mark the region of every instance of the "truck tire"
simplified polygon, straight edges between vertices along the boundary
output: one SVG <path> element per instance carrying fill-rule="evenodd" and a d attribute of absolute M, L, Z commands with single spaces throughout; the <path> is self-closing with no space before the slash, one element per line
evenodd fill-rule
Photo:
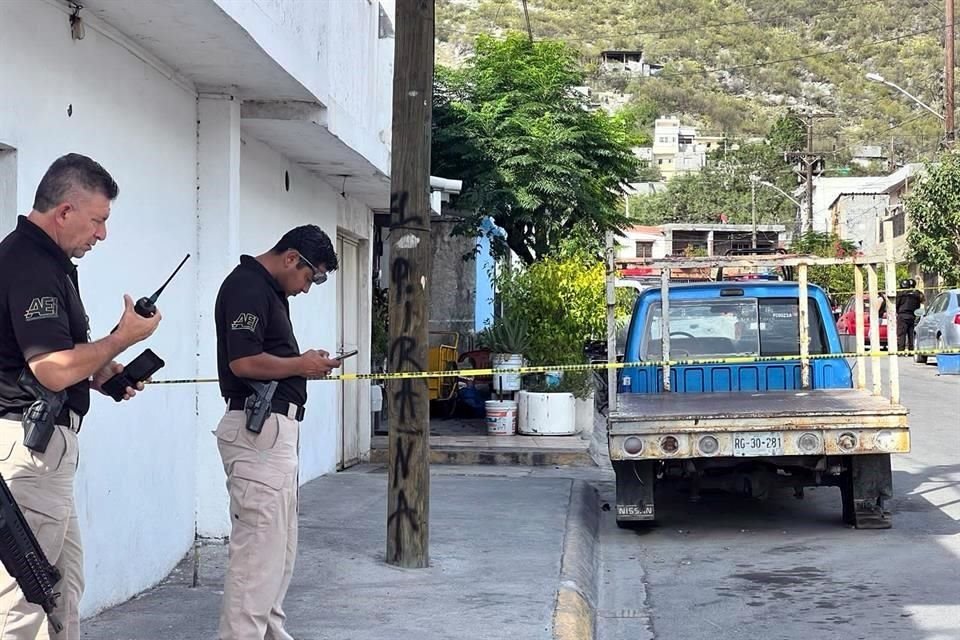
<path fill-rule="evenodd" d="M 842 502 L 843 522 L 858 529 L 886 529 L 892 526 L 891 513 L 885 509 L 885 502 L 892 497 L 892 476 L 890 454 L 847 455 L 844 473 L 840 483 Z"/>
<path fill-rule="evenodd" d="M 618 528 L 635 529 L 651 525 L 655 520 L 654 498 L 656 477 L 657 461 L 628 461 L 612 461 L 616 477 L 616 520 Z"/>

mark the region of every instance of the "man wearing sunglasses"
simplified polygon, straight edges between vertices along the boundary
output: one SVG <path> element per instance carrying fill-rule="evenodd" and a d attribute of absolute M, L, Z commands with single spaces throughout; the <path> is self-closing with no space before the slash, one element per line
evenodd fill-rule
<path fill-rule="evenodd" d="M 255 257 L 244 255 L 220 287 L 215 307 L 219 384 L 227 406 L 215 433 L 227 479 L 232 527 L 219 631 L 220 640 L 293 640 L 285 630 L 282 603 L 292 575 L 297 546 L 297 516 L 299 425 L 305 413 L 307 379 L 322 378 L 341 365 L 324 350 L 300 351 L 290 320 L 288 299 L 326 281 L 328 274 L 339 266 L 330 238 L 316 225 L 305 225 L 289 230 L 271 250 Z M 244 404 L 253 389 L 244 380 L 278 381 L 268 417 L 258 434 L 247 429 Z"/>

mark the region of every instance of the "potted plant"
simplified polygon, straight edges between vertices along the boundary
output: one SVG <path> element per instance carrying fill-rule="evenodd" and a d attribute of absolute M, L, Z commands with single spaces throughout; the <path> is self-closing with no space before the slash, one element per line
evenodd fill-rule
<path fill-rule="evenodd" d="M 496 320 L 478 335 L 478 342 L 484 347 L 491 351 L 491 365 L 494 370 L 501 369 L 513 369 L 522 367 L 525 361 L 524 356 L 530 346 L 530 336 L 526 322 L 522 317 L 507 313 Z M 493 390 L 498 393 L 519 391 L 520 387 L 520 374 L 496 374 L 493 379 Z"/>

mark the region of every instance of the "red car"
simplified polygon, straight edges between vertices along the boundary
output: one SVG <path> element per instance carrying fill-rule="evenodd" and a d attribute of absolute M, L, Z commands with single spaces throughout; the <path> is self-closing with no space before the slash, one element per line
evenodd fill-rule
<path fill-rule="evenodd" d="M 855 296 L 851 296 L 842 309 L 837 320 L 837 326 L 843 348 L 847 353 L 856 351 L 856 335 Z M 881 348 L 887 348 L 887 333 L 886 302 L 884 298 L 880 305 L 880 318 L 879 335 Z M 870 346 L 870 310 L 869 297 L 864 295 L 864 319 L 865 345 Z"/>

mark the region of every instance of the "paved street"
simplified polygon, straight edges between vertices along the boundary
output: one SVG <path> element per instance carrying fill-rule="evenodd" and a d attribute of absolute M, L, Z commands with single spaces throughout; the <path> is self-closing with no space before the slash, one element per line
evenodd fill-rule
<path fill-rule="evenodd" d="M 618 530 L 609 511 L 602 520 L 599 638 L 609 640 L 653 638 L 693 640 L 750 638 L 768 640 L 882 638 L 886 640 L 960 640 L 960 376 L 937 376 L 936 367 L 916 365 L 905 358 L 900 360 L 903 401 L 911 411 L 912 453 L 894 458 L 894 526 L 887 531 L 858 531 L 841 524 L 839 490 L 832 488 L 808 489 L 804 501 L 796 500 L 789 491 L 762 501 L 713 494 L 692 506 L 680 495 L 657 500 L 662 520 L 659 526 L 641 533 Z M 613 487 L 602 486 L 601 497 L 613 502 Z"/>

